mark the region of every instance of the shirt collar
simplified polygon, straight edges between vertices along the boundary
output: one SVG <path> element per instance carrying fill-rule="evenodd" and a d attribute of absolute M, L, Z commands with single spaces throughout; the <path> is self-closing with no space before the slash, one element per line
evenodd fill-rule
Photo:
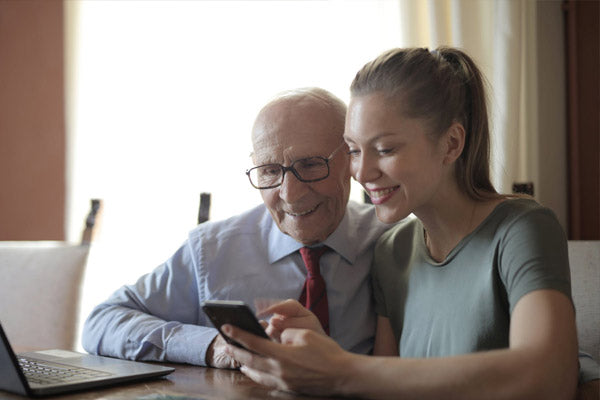
<path fill-rule="evenodd" d="M 326 245 L 347 260 L 349 264 L 353 264 L 357 256 L 356 252 L 358 247 L 353 242 L 354 236 L 354 232 L 350 231 L 349 213 L 347 211 L 342 220 L 337 228 L 322 244 Z M 304 246 L 302 243 L 298 242 L 288 235 L 281 232 L 275 222 L 272 221 L 268 239 L 268 259 L 271 264 L 297 251 Z"/>

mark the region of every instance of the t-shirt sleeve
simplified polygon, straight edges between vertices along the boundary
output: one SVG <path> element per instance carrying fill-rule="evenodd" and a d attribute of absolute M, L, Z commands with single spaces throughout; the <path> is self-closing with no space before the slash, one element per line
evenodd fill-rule
<path fill-rule="evenodd" d="M 553 212 L 547 208 L 540 207 L 528 210 L 514 219 L 507 227 L 501 240 L 499 252 L 499 273 L 507 291 L 511 314 L 518 301 L 526 294 L 535 290 L 548 289 L 558 290 L 571 298 L 567 243 L 565 234 Z"/>
<path fill-rule="evenodd" d="M 387 231 L 380 237 L 375 246 L 373 262 L 371 274 L 375 305 L 375 310 L 378 315 L 385 317 L 392 318 L 394 313 L 405 303 L 410 266 L 410 262 L 414 249 L 415 231 L 422 231 L 415 227 L 415 220 L 408 220 L 397 225 Z"/>
<path fill-rule="evenodd" d="M 385 301 L 384 292 L 381 283 L 381 276 L 383 272 L 381 262 L 381 258 L 385 258 L 385 254 L 390 250 L 386 246 L 385 237 L 381 237 L 376 244 L 375 249 L 375 255 L 373 260 L 373 264 L 371 268 L 371 276 L 375 306 L 375 311 L 377 315 L 384 317 L 389 317 Z"/>

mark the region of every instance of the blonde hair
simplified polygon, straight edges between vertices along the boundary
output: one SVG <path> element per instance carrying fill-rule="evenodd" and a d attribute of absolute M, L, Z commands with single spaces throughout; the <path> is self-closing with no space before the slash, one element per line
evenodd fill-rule
<path fill-rule="evenodd" d="M 456 164 L 456 177 L 460 188 L 472 199 L 479 200 L 499 197 L 489 178 L 490 138 L 484 78 L 473 60 L 461 50 L 448 47 L 440 47 L 433 51 L 422 48 L 393 49 L 385 52 L 365 65 L 356 75 L 350 87 L 352 96 L 360 96 L 378 92 L 382 93 L 392 101 L 402 99 L 400 112 L 409 117 L 423 119 L 427 124 L 431 135 L 436 136 L 443 134 L 453 123 L 458 122 L 464 127 L 466 133 L 464 149 Z"/>

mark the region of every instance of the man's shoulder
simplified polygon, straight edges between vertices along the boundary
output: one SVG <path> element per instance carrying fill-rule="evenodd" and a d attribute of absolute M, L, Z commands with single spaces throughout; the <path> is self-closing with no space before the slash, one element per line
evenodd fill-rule
<path fill-rule="evenodd" d="M 372 204 L 359 203 L 355 201 L 348 201 L 347 212 L 350 227 L 357 232 L 366 232 L 381 233 L 393 227 L 395 224 L 387 224 L 380 221 L 377 217 L 375 212 L 375 208 Z"/>

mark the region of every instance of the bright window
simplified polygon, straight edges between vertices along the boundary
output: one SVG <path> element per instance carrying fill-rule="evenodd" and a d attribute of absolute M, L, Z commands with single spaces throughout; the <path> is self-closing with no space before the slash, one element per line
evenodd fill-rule
<path fill-rule="evenodd" d="M 360 67 L 385 49 L 401 46 L 397 3 L 388 1 L 74 1 L 66 2 L 67 40 L 67 81 L 69 152 L 69 239 L 77 240 L 90 198 L 100 198 L 105 201 L 97 239 L 92 249 L 84 291 L 83 314 L 122 284 L 134 282 L 137 277 L 159 265 L 177 249 L 195 225 L 200 192 L 212 192 L 211 220 L 222 219 L 243 211 L 261 202 L 259 192 L 251 187 L 244 173 L 250 165 L 250 132 L 256 112 L 273 96 L 283 90 L 308 86 L 320 86 L 333 92 L 345 101 L 349 98 L 349 84 Z M 360 189 L 355 186 L 351 197 L 361 199 Z"/>

